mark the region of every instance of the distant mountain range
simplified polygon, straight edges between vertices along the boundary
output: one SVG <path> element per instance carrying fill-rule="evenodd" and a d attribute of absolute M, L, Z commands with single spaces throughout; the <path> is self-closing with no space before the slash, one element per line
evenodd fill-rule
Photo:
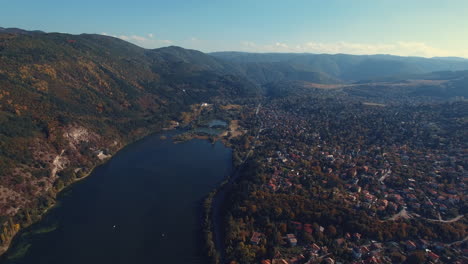
<path fill-rule="evenodd" d="M 335 55 L 321 54 L 256 53 L 230 52 L 217 52 L 210 55 L 232 63 L 235 63 L 246 76 L 261 83 L 275 81 L 279 78 L 291 80 L 301 80 L 321 83 L 352 82 L 363 80 L 375 79 L 403 75 L 423 74 L 438 71 L 455 71 L 468 70 L 468 60 L 460 58 L 435 58 L 403 57 L 388 55 L 353 55 L 339 54 Z"/>
<path fill-rule="evenodd" d="M 468 60 L 459 58 L 435 58 L 403 57 L 387 55 L 347 55 L 266 53 L 218 52 L 208 54 L 174 46 L 156 49 L 145 49 L 117 38 L 93 34 L 74 35 L 57 33 L 48 33 L 11 28 L 0 28 L 0 87 L 8 96 L 3 96 L 3 100 L 9 97 L 12 103 L 2 105 L 0 110 L 11 113 L 28 111 L 19 109 L 20 106 L 36 106 L 35 114 L 41 113 L 49 117 L 83 115 L 98 115 L 104 117 L 127 117 L 144 116 L 153 113 L 168 115 L 191 104 L 212 99 L 232 100 L 267 94 L 270 87 L 281 87 L 281 91 L 293 86 L 314 87 L 321 85 L 353 85 L 375 83 L 401 82 L 409 79 L 418 80 L 444 80 L 443 84 L 431 89 L 444 86 L 444 97 L 468 95 L 465 88 L 468 77 Z M 421 86 L 427 86 L 427 82 L 419 82 Z"/>
<path fill-rule="evenodd" d="M 17 28 L 6 28 L 0 27 L 0 33 L 4 33 L 19 34 L 25 34 L 29 35 L 36 34 L 44 34 L 45 32 L 37 30 L 34 31 L 30 31 Z"/>
<path fill-rule="evenodd" d="M 152 50 L 155 53 L 159 53 L 160 58 L 170 61 L 178 61 L 193 65 L 191 70 L 202 70 L 216 72 L 221 74 L 234 75 L 248 79 L 258 85 L 262 85 L 273 82 L 282 81 L 302 81 L 325 84 L 338 83 L 346 83 L 369 80 L 399 78 L 443 71 L 459 71 L 468 70 L 468 59 L 453 57 L 436 57 L 432 58 L 412 57 L 405 57 L 389 55 L 356 55 L 338 54 L 334 55 L 326 54 L 292 53 L 257 53 L 235 52 L 215 52 L 206 54 L 198 51 L 185 49 L 172 46 L 165 48 Z M 38 38 L 53 35 L 73 36 L 66 34 L 51 33 L 47 34 L 42 31 L 29 31 L 16 28 L 0 28 L 0 33 L 5 33 L 34 36 Z M 104 39 L 112 37 L 99 36 Z M 93 35 L 97 40 L 99 35 Z M 84 34 L 79 37 L 87 36 Z"/>

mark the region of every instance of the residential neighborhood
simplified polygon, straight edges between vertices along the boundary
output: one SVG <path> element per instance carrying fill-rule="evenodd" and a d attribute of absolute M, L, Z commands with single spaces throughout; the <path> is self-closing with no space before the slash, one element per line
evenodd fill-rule
<path fill-rule="evenodd" d="M 245 174 L 250 175 L 240 185 L 239 189 L 250 191 L 248 197 L 242 200 L 234 198 L 231 213 L 234 236 L 239 232 L 238 241 L 242 241 L 242 232 L 252 232 L 252 242 L 257 233 L 265 234 L 262 242 L 238 248 L 232 243 L 232 254 L 253 255 L 263 263 L 399 263 L 419 258 L 425 261 L 408 263 L 467 263 L 467 247 L 466 204 L 468 173 L 466 169 L 467 153 L 466 131 L 461 130 L 460 117 L 447 115 L 447 108 L 467 107 L 463 105 L 452 104 L 444 108 L 394 105 L 385 107 L 361 104 L 351 100 L 339 102 L 333 102 L 309 98 L 306 103 L 304 99 L 279 100 L 263 107 L 247 126 L 257 127 L 258 136 L 245 136 L 244 140 L 255 148 L 252 161 Z"/>

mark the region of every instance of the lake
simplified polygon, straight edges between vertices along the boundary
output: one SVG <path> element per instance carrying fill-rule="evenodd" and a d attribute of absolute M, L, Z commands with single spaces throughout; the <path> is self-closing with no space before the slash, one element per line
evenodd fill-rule
<path fill-rule="evenodd" d="M 70 187 L 59 196 L 58 206 L 49 212 L 42 221 L 23 231 L 6 256 L 11 256 L 23 252 L 22 257 L 1 263 L 70 264 L 143 263 L 206 263 L 202 253 L 203 240 L 201 232 L 201 205 L 204 197 L 215 188 L 230 174 L 232 169 L 231 150 L 219 142 L 212 144 L 203 140 L 196 140 L 175 144 L 170 140 L 163 140 L 156 134 L 128 146 L 117 154 L 107 163 L 99 167 L 86 179 Z"/>
<path fill-rule="evenodd" d="M 201 126 L 194 129 L 193 132 L 200 133 L 202 133 L 210 135 L 214 135 L 214 136 L 218 135 L 224 131 L 225 131 L 227 126 L 228 126 L 227 122 L 226 122 L 222 120 L 214 119 L 215 120 L 211 120 L 204 125 Z"/>

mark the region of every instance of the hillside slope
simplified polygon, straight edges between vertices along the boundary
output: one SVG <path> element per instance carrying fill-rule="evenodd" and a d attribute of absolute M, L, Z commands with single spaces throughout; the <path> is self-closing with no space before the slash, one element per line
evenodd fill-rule
<path fill-rule="evenodd" d="M 44 209 L 54 202 L 55 194 L 65 186 L 88 174 L 94 166 L 131 141 L 168 125 L 170 120 L 179 120 L 181 111 L 188 111 L 192 105 L 204 102 L 217 103 L 258 96 L 260 88 L 242 77 L 227 74 L 225 67 L 214 58 L 200 52 L 176 47 L 147 50 L 119 39 L 105 36 L 84 34 L 80 35 L 34 33 L 18 30 L 0 30 L 0 224 L 5 224 L 1 236 L 2 244 L 6 245 L 19 228 L 36 220 Z"/>

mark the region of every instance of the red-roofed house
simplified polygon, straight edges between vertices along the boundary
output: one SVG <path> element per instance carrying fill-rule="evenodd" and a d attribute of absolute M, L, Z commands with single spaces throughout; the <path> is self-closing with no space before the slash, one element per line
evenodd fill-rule
<path fill-rule="evenodd" d="M 261 239 L 262 234 L 257 232 L 253 232 L 253 234 L 250 241 L 252 243 L 250 244 L 257 245 L 258 245 Z"/>

